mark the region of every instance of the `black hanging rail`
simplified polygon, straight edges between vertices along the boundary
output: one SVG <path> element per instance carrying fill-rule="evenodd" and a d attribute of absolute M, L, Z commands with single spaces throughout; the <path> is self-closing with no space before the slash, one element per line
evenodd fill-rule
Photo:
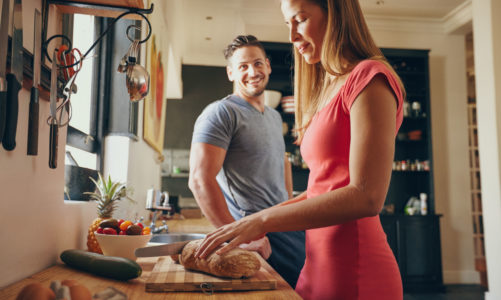
<path fill-rule="evenodd" d="M 131 7 L 117 6 L 103 4 L 85 3 L 77 1 L 63 1 L 51 0 L 47 0 L 48 4 L 54 4 L 59 5 L 70 6 L 80 8 L 92 9 L 105 10 L 109 10 L 121 12 L 131 11 L 132 12 L 137 12 L 143 14 L 151 14 L 153 11 L 153 4 L 151 4 L 150 8 L 144 9 Z"/>
<path fill-rule="evenodd" d="M 93 44 L 78 61 L 71 65 L 66 66 L 63 68 L 69 68 L 79 64 L 81 60 L 85 58 L 90 52 L 101 40 L 118 20 L 127 15 L 132 14 L 138 15 L 144 19 L 148 26 L 148 33 L 145 39 L 142 40 L 138 43 L 144 43 L 150 38 L 152 30 L 151 24 L 144 14 L 150 14 L 153 12 L 154 4 L 152 3 L 148 9 L 144 9 L 132 7 L 117 6 L 101 4 L 93 4 L 74 1 L 43 0 L 42 7 L 42 50 L 43 52 L 50 62 L 52 62 L 47 52 L 47 44 L 55 38 L 61 38 L 67 41 L 70 49 L 72 48 L 70 39 L 63 35 L 55 35 L 47 39 L 48 13 L 50 4 L 69 6 L 88 9 L 103 10 L 111 10 L 119 12 L 122 12 L 100 35 Z"/>

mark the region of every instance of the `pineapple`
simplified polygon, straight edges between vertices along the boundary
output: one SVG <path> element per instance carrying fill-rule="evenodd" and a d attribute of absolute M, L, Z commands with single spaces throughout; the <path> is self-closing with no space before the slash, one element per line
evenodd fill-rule
<path fill-rule="evenodd" d="M 111 218 L 116 205 L 117 201 L 126 196 L 126 185 L 118 182 L 112 182 L 109 175 L 107 182 L 99 172 L 98 174 L 99 178 L 97 182 L 92 178 L 90 178 L 96 186 L 96 192 L 87 192 L 92 200 L 98 201 L 97 212 L 98 217 L 93 221 L 88 230 L 87 243 L 88 251 L 102 254 L 102 251 L 95 237 L 94 233 L 98 228 L 102 220 Z"/>

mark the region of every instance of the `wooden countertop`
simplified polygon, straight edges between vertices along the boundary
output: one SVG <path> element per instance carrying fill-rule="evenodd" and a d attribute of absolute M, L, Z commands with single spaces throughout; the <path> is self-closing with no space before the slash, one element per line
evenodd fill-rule
<path fill-rule="evenodd" d="M 216 228 L 205 218 L 189 219 L 180 219 L 175 218 L 166 220 L 166 224 L 168 225 L 170 233 L 201 233 L 208 234 Z M 162 224 L 161 221 L 156 222 L 157 226 L 159 226 Z"/>
<path fill-rule="evenodd" d="M 112 286 L 127 294 L 129 300 L 149 300 L 178 299 L 180 300 L 187 299 L 282 299 L 287 300 L 302 299 L 262 258 L 261 261 L 262 265 L 277 279 L 277 289 L 266 291 L 246 291 L 224 292 L 216 292 L 212 295 L 207 295 L 200 292 L 177 292 L 149 293 L 145 292 L 145 282 L 149 276 L 158 258 L 153 258 L 139 258 L 137 261 L 143 269 L 142 275 L 138 278 L 124 282 L 100 277 L 87 273 L 72 269 L 61 263 L 59 263 L 27 278 L 8 286 L 0 291 L 0 299 L 5 300 L 14 300 L 21 289 L 26 285 L 33 282 L 39 282 L 48 287 L 51 281 L 55 280 L 74 279 L 87 287 L 93 294 Z M 171 232 L 181 232 L 204 233 L 210 232 L 213 229 L 206 219 L 186 219 L 184 220 L 168 220 L 167 223 Z"/>

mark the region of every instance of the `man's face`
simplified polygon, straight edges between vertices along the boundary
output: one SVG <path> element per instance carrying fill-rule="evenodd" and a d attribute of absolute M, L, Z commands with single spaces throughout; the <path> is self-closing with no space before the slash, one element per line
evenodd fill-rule
<path fill-rule="evenodd" d="M 245 46 L 236 50 L 231 58 L 227 67 L 227 72 L 229 80 L 235 83 L 235 94 L 246 97 L 256 97 L 261 95 L 264 91 L 268 82 L 271 71 L 270 64 L 264 53 L 259 47 L 253 46 Z"/>

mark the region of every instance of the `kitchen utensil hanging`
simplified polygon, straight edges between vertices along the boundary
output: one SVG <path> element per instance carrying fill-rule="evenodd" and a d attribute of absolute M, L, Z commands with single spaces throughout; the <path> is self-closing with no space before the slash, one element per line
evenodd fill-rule
<path fill-rule="evenodd" d="M 51 114 L 47 120 L 48 125 L 55 123 L 60 127 L 67 126 L 71 118 L 72 113 L 71 106 L 71 95 L 77 92 L 77 88 L 75 81 L 82 66 L 81 52 L 77 48 L 69 49 L 66 45 L 62 45 L 54 51 L 57 53 L 54 56 L 57 62 L 55 62 L 58 71 L 57 73 L 59 78 L 64 78 L 64 81 L 61 87 L 57 88 L 56 95 L 62 95 L 63 100 L 55 109 L 54 114 Z M 78 59 L 78 64 L 72 63 Z"/>
<path fill-rule="evenodd" d="M 139 45 L 145 42 L 150 38 L 152 31 L 150 22 L 143 13 L 151 13 L 153 10 L 153 4 L 151 4 L 151 8 L 146 11 L 130 10 L 119 15 L 100 35 L 96 40 L 84 54 L 80 56 L 78 60 L 63 65 L 62 68 L 66 69 L 81 65 L 82 61 L 85 60 L 94 47 L 99 43 L 117 21 L 127 15 L 134 14 L 141 16 L 146 22 L 148 26 L 148 35 L 142 40 L 131 39 L 129 36 L 129 29 L 134 28 L 141 30 L 138 26 L 128 26 L 126 34 L 128 39 L 132 41 L 132 44 L 129 49 L 126 62 L 125 60 L 126 84 L 130 97 L 130 101 L 138 101 L 144 98 L 147 94 L 149 90 L 149 75 L 145 68 L 138 64 L 137 63 L 137 58 Z M 54 38 L 64 38 L 69 44 L 68 49 L 72 49 L 71 41 L 67 36 L 58 34 L 60 35 L 54 35 L 47 39 L 43 44 L 43 50 L 46 57 L 51 63 L 52 61 L 47 52 L 48 45 Z M 66 72 L 66 75 L 71 75 Z"/>
<path fill-rule="evenodd" d="M 145 68 L 137 63 L 137 59 L 139 51 L 139 45 L 140 41 L 129 36 L 129 30 L 133 28 L 141 31 L 140 27 L 133 25 L 129 25 L 126 31 L 127 38 L 132 42 L 127 52 L 121 60 L 117 72 L 126 73 L 126 84 L 128 92 L 130 96 L 130 100 L 134 102 L 141 100 L 149 93 L 150 79 L 149 74 Z"/>
<path fill-rule="evenodd" d="M 71 95 L 76 92 L 75 80 L 82 66 L 81 52 L 75 48 L 70 50 L 67 46 L 61 45 L 59 48 L 54 50 L 52 62 L 50 101 L 50 115 L 47 120 L 47 123 L 50 127 L 49 150 L 49 167 L 53 169 L 57 168 L 58 130 L 59 128 L 67 125 L 71 119 Z M 67 66 L 79 58 L 79 63 L 72 67 Z M 64 78 L 64 85 L 58 85 L 58 78 Z M 63 101 L 57 106 L 59 95 L 62 95 Z M 77 58 L 75 53 L 79 55 Z"/>

